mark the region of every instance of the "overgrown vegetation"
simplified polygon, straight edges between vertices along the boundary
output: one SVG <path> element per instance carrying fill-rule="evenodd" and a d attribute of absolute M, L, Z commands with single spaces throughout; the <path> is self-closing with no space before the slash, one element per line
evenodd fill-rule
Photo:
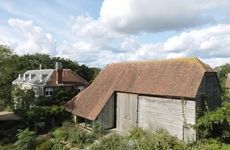
<path fill-rule="evenodd" d="M 118 134 L 113 134 L 108 137 L 105 137 L 101 139 L 98 143 L 95 143 L 90 146 L 90 150 L 115 150 L 119 149 L 126 150 L 170 150 L 168 149 L 177 150 L 216 150 L 221 149 L 221 143 L 216 140 L 212 139 L 206 140 L 200 140 L 194 143 L 188 144 L 184 143 L 183 141 L 179 140 L 175 137 L 169 135 L 166 131 L 162 130 L 156 131 L 157 132 L 149 131 L 145 131 L 139 128 L 135 128 L 127 135 L 126 136 L 122 136 Z"/>
<path fill-rule="evenodd" d="M 36 136 L 35 132 L 31 131 L 30 132 L 28 128 L 24 130 L 19 130 L 19 133 L 17 135 L 17 139 L 18 139 L 15 144 L 16 145 L 16 149 L 21 150 L 31 150 L 36 148 Z"/>

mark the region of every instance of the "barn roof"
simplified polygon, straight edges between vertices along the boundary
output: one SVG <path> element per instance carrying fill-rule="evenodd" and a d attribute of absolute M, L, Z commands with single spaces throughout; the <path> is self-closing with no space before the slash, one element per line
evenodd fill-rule
<path fill-rule="evenodd" d="M 78 116 L 91 120 L 95 120 L 98 115 L 108 100 L 112 95 L 114 91 L 118 91 L 132 93 L 152 95 L 159 96 L 171 96 L 187 98 L 195 98 L 202 79 L 205 72 L 215 72 L 211 67 L 205 64 L 196 58 L 181 58 L 179 59 L 174 59 L 158 61 L 129 62 L 120 63 L 116 63 L 108 65 L 105 69 L 101 71 L 97 77 L 91 85 L 65 104 L 66 110 Z"/>
<path fill-rule="evenodd" d="M 230 73 L 229 73 L 226 80 L 225 86 L 226 88 L 230 88 Z"/>

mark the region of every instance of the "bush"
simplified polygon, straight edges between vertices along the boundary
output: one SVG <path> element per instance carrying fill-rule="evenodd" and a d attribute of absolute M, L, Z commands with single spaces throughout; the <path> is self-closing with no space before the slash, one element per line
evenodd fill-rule
<path fill-rule="evenodd" d="M 46 141 L 38 145 L 37 144 L 36 150 L 51 150 L 54 144 L 55 143 L 51 140 L 46 140 Z"/>
<path fill-rule="evenodd" d="M 66 140 L 67 136 L 67 134 L 62 128 L 58 128 L 53 131 L 55 132 L 52 132 L 53 137 L 57 140 L 59 141 L 64 140 Z"/>
<path fill-rule="evenodd" d="M 67 150 L 67 147 L 65 146 L 66 145 L 60 142 L 55 140 L 51 150 Z"/>
<path fill-rule="evenodd" d="M 102 138 L 99 143 L 97 143 L 91 146 L 90 149 L 91 150 L 110 150 L 125 149 L 125 147 L 123 143 L 123 139 L 124 141 L 123 137 L 117 134 L 112 134 L 111 136 Z"/>
<path fill-rule="evenodd" d="M 35 132 L 31 131 L 30 132 L 28 128 L 24 130 L 19 130 L 19 134 L 18 132 L 17 137 L 18 138 L 15 144 L 18 150 L 31 150 L 35 149 L 36 145 L 36 136 Z"/>
<path fill-rule="evenodd" d="M 196 142 L 195 144 L 191 145 L 191 149 L 194 150 L 220 150 L 222 145 L 221 144 L 221 143 L 216 140 L 212 139 L 207 140 L 207 139 L 205 140 L 201 140 Z"/>
<path fill-rule="evenodd" d="M 207 112 L 205 115 L 198 118 L 197 122 L 195 126 L 197 128 L 198 132 L 199 139 L 210 138 L 214 138 L 218 139 L 227 143 L 230 143 L 230 102 L 225 102 L 222 107 L 221 107 L 214 111 Z"/>
<path fill-rule="evenodd" d="M 99 141 L 99 143 L 92 145 L 90 149 L 93 150 L 99 149 L 102 150 L 113 150 L 117 149 L 132 150 L 153 150 L 151 149 L 158 150 L 167 150 L 171 149 L 176 150 L 186 150 L 188 149 L 187 145 L 183 142 L 174 137 L 170 136 L 166 131 L 162 130 L 155 132 L 147 132 L 143 130 L 140 128 L 135 128 L 131 131 L 130 131 L 129 135 L 123 137 L 119 135 L 115 134 L 112 135 Z"/>

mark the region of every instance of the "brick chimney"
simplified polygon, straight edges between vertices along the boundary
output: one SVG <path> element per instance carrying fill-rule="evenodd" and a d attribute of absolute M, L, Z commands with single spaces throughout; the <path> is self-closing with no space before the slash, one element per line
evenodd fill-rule
<path fill-rule="evenodd" d="M 63 72 L 62 64 L 60 62 L 56 62 L 55 64 L 56 78 L 56 84 L 62 84 L 63 82 L 62 76 Z"/>

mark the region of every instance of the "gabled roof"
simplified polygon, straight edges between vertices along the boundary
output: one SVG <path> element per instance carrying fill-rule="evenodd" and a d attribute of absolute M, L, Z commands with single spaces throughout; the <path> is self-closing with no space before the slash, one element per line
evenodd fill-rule
<path fill-rule="evenodd" d="M 230 73 L 228 73 L 225 85 L 225 89 L 226 88 L 230 89 Z"/>
<path fill-rule="evenodd" d="M 115 63 L 108 66 L 103 70 L 99 74 L 93 83 L 87 88 L 68 102 L 67 102 L 65 106 L 66 110 L 78 116 L 91 120 L 95 120 L 98 115 L 108 100 L 115 91 L 159 96 L 166 96 L 188 98 L 195 99 L 200 84 L 205 72 L 215 72 L 211 67 L 205 64 L 196 58 L 181 58 L 179 59 L 174 59 L 158 61 L 129 62 L 121 63 Z"/>
<path fill-rule="evenodd" d="M 88 82 L 80 76 L 75 73 L 70 69 L 63 69 L 62 77 L 63 85 L 67 86 L 72 85 L 79 85 L 88 86 L 89 84 L 89 82 Z M 57 72 L 55 69 L 47 82 L 47 85 L 50 86 L 60 86 L 56 83 L 56 79 L 57 75 L 56 77 Z"/>
<path fill-rule="evenodd" d="M 54 69 L 43 69 L 39 70 L 30 70 L 26 71 L 20 79 L 18 78 L 16 79 L 11 83 L 15 84 L 19 83 L 24 84 L 29 84 L 47 86 L 66 86 L 79 85 L 88 86 L 89 84 L 87 81 L 75 73 L 70 69 L 63 69 L 62 78 L 63 84 L 60 84 L 62 85 L 56 83 L 56 77 L 57 71 Z M 31 75 L 31 79 L 30 81 L 29 75 Z M 26 75 L 25 78 L 24 80 L 24 75 Z M 41 81 L 41 77 L 42 75 L 42 79 Z"/>

